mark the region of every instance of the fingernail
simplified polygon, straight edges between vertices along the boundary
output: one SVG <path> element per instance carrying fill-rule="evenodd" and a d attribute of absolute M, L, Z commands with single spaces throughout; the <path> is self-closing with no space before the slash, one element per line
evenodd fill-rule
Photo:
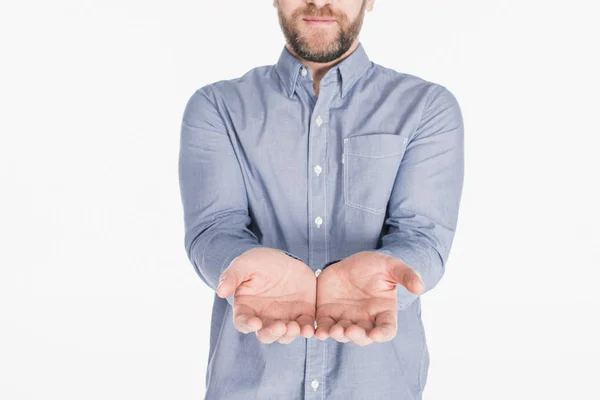
<path fill-rule="evenodd" d="M 415 271 L 416 275 L 418 276 L 422 283 L 424 283 L 421 275 L 418 271 Z"/>

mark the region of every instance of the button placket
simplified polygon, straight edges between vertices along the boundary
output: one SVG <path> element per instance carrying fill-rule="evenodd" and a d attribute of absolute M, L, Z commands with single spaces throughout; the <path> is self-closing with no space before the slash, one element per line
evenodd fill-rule
<path fill-rule="evenodd" d="M 327 181 L 326 176 L 322 176 L 326 160 L 327 135 L 328 119 L 329 112 L 328 108 L 332 98 L 337 92 L 324 84 L 321 89 L 311 112 L 308 137 L 309 161 L 308 167 L 309 233 L 309 266 L 323 266 L 327 261 L 328 255 L 327 246 L 328 242 L 326 225 L 327 211 Z M 313 337 L 307 340 L 307 362 L 304 375 L 306 388 L 304 400 L 315 400 L 324 398 L 325 385 L 326 361 L 325 356 L 327 349 L 327 342 Z M 313 271 L 316 276 L 321 273 L 321 269 Z M 317 324 L 315 320 L 314 325 L 316 330 Z"/>

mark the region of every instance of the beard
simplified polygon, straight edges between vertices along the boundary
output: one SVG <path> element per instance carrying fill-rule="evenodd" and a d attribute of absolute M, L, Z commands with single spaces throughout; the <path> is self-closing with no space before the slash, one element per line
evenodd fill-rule
<path fill-rule="evenodd" d="M 328 5 L 320 9 L 310 3 L 306 11 L 298 8 L 288 19 L 283 15 L 279 7 L 277 7 L 280 26 L 287 42 L 298 56 L 310 62 L 325 63 L 338 59 L 347 52 L 358 35 L 362 26 L 366 4 L 366 0 L 363 0 L 360 11 L 354 21 L 349 21 L 345 14 L 336 15 L 331 10 Z M 303 17 L 329 17 L 337 20 L 333 24 L 340 25 L 334 36 L 330 34 L 331 27 L 318 28 L 307 26 L 305 30 L 299 27 L 304 24 Z"/>

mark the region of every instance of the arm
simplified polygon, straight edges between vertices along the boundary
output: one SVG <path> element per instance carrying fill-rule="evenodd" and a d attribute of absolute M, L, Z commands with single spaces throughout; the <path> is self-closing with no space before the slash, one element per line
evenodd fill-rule
<path fill-rule="evenodd" d="M 382 239 L 382 247 L 374 251 L 400 259 L 419 273 L 424 283 L 424 289 L 419 296 L 411 293 L 403 285 L 398 285 L 398 309 L 405 309 L 418 297 L 435 287 L 443 275 L 455 232 L 463 184 L 464 168 L 464 131 L 461 110 L 454 95 L 441 85 L 434 85 L 430 90 L 428 99 L 425 103 L 420 123 L 412 139 L 408 144 L 396 178 L 388 206 L 389 215 L 385 222 L 389 229 Z"/>
<path fill-rule="evenodd" d="M 211 86 L 207 85 L 196 91 L 187 102 L 181 126 L 179 161 L 178 167 L 180 191 L 183 208 L 185 234 L 184 243 L 187 254 L 199 277 L 215 292 L 220 275 L 231 263 L 234 259 L 253 248 L 262 247 L 254 233 L 247 228 L 251 222 L 248 212 L 247 195 L 239 163 L 236 157 L 225 125 L 217 109 Z M 233 306 L 233 294 L 226 299 Z M 283 252 L 294 258 L 299 258 L 285 251 Z"/>

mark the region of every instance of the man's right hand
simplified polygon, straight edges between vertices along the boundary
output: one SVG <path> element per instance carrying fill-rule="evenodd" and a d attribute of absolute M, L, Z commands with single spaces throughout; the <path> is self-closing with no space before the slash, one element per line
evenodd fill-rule
<path fill-rule="evenodd" d="M 255 332 L 261 342 L 269 344 L 275 341 L 284 344 L 291 343 L 299 333 L 309 339 L 314 333 L 314 325 L 316 305 L 316 277 L 313 271 L 304 263 L 276 249 L 260 247 L 250 250 L 235 259 L 221 275 L 221 282 L 217 289 L 217 296 L 225 298 L 234 293 L 233 312 L 233 323 L 237 330 L 243 333 Z"/>

